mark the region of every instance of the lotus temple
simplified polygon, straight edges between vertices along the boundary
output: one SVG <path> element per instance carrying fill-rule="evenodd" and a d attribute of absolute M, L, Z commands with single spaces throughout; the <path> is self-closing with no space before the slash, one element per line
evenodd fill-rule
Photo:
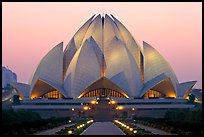
<path fill-rule="evenodd" d="M 103 15 L 99 14 L 91 17 L 75 34 L 71 39 L 63 51 L 64 42 L 62 42 L 55 46 L 42 58 L 32 75 L 28 84 L 15 82 L 12 85 L 18 94 L 19 98 L 16 104 L 12 106 L 14 110 L 31 110 L 40 113 L 43 117 L 56 116 L 67 116 L 80 117 L 84 116 L 103 117 L 117 116 L 121 114 L 130 117 L 134 115 L 158 117 L 163 115 L 166 110 L 173 109 L 193 108 L 195 106 L 187 103 L 187 99 L 196 81 L 189 81 L 182 83 L 179 82 L 173 70 L 167 61 L 153 46 L 146 42 L 143 42 L 143 48 L 139 45 L 124 25 L 112 15 Z"/>

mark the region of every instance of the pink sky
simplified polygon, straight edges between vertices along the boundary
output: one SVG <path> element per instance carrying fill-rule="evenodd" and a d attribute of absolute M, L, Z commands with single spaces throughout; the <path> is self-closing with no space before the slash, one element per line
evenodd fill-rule
<path fill-rule="evenodd" d="M 10 3 L 12 2 L 2 4 L 2 40 L 2 65 L 8 67 L 17 74 L 19 82 L 27 83 L 32 73 L 42 58 L 56 45 L 62 41 L 64 42 L 64 49 L 75 32 L 94 14 L 102 13 L 103 8 L 105 13 L 112 14 L 125 25 L 142 48 L 142 41 L 145 41 L 154 47 L 170 64 L 177 76 L 179 82 L 184 82 L 193 80 L 197 80 L 195 87 L 198 88 L 202 88 L 202 3 L 200 2 L 178 3 L 159 3 L 155 2 L 151 3 L 146 2 L 144 3 L 139 2 L 127 3 L 106 2 L 84 3 L 80 2 L 72 3 L 71 2 L 65 3 Z"/>

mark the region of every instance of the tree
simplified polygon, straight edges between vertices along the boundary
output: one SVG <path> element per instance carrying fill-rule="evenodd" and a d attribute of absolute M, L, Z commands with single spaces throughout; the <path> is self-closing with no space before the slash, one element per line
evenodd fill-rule
<path fill-rule="evenodd" d="M 194 103 L 195 97 L 193 94 L 190 94 L 189 97 L 189 103 Z"/>

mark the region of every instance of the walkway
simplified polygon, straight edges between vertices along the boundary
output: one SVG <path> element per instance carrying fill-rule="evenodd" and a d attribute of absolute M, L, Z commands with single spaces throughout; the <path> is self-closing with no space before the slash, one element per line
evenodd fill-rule
<path fill-rule="evenodd" d="M 57 131 L 61 131 L 59 130 L 66 128 L 64 127 L 68 127 L 73 125 L 75 124 L 65 124 L 67 125 L 63 125 L 55 128 L 42 131 L 40 131 L 32 135 L 54 135 Z"/>
<path fill-rule="evenodd" d="M 80 135 L 125 135 L 114 123 L 110 122 L 96 122 L 92 124 L 91 124 L 87 129 L 83 131 Z"/>
<path fill-rule="evenodd" d="M 147 130 L 145 131 L 149 131 L 153 133 L 153 134 L 166 135 L 176 135 L 174 134 L 173 134 L 163 131 L 162 130 L 150 127 L 140 124 L 133 124 L 141 128 Z"/>

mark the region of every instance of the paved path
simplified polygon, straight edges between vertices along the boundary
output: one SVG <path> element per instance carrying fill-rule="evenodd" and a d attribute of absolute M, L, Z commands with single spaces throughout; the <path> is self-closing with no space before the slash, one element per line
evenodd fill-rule
<path fill-rule="evenodd" d="M 153 134 L 166 135 L 176 135 L 174 134 L 173 134 L 163 131 L 162 130 L 150 127 L 140 124 L 134 124 L 137 126 L 141 128 L 147 130 L 145 131 L 149 131 L 153 133 Z"/>
<path fill-rule="evenodd" d="M 83 131 L 80 135 L 125 135 L 121 130 L 120 128 L 119 130 L 119 126 L 118 128 L 114 123 L 110 122 L 96 122 L 92 124 L 87 128 L 87 129 Z"/>
<path fill-rule="evenodd" d="M 54 135 L 57 131 L 61 131 L 59 130 L 66 128 L 64 127 L 68 127 L 73 125 L 75 124 L 65 124 L 67 125 L 63 125 L 55 128 L 42 131 L 40 131 L 32 135 Z"/>

